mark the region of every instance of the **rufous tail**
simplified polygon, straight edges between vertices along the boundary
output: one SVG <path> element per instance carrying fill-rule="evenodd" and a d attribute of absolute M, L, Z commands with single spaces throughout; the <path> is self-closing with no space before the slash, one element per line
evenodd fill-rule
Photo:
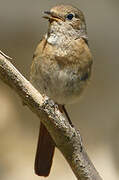
<path fill-rule="evenodd" d="M 37 148 L 35 160 L 35 173 L 39 176 L 45 176 L 45 177 L 49 175 L 52 164 L 53 157 L 55 148 L 55 144 L 46 128 L 45 127 L 42 123 L 42 121 L 40 125 L 40 130 L 39 135 Z"/>

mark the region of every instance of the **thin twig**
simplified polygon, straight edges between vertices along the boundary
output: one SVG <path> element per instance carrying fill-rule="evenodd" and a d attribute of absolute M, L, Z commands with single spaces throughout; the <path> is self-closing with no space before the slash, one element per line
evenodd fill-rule
<path fill-rule="evenodd" d="M 7 55 L 0 50 L 0 54 L 6 58 L 11 60 L 12 58 Z"/>

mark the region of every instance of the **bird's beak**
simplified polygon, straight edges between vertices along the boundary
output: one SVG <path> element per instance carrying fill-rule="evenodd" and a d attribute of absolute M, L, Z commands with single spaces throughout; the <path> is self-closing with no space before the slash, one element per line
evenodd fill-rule
<path fill-rule="evenodd" d="M 47 19 L 51 22 L 55 21 L 59 22 L 57 21 L 61 20 L 59 21 L 63 20 L 61 17 L 54 15 L 55 14 L 50 11 L 46 11 L 43 13 L 48 14 L 42 17 L 46 19 Z"/>

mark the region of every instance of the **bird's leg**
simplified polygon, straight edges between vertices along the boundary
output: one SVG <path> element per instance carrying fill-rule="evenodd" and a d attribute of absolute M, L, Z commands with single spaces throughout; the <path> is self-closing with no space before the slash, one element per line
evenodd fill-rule
<path fill-rule="evenodd" d="M 62 114 L 64 111 L 66 118 L 67 116 L 68 121 L 73 128 L 75 126 L 73 125 L 71 120 L 64 105 L 59 105 L 59 108 Z M 80 145 L 81 147 L 80 148 L 81 153 L 83 148 L 82 138 L 80 134 L 80 132 L 81 131 L 77 130 L 78 133 L 80 138 Z"/>
<path fill-rule="evenodd" d="M 71 120 L 64 105 L 59 105 L 59 108 L 62 113 L 64 112 L 65 115 L 68 120 L 68 121 L 73 128 L 75 126 L 73 125 Z"/>

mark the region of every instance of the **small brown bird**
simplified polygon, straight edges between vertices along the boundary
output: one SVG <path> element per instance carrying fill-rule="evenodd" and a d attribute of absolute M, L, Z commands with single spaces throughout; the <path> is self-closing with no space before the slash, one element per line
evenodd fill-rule
<path fill-rule="evenodd" d="M 92 61 L 92 56 L 88 44 L 88 40 L 85 21 L 83 13 L 78 9 L 69 5 L 59 5 L 54 7 L 49 11 L 45 11 L 46 16 L 43 17 L 49 20 L 49 26 L 48 31 L 39 44 L 34 54 L 31 69 L 31 74 L 30 79 L 33 85 L 38 89 L 41 94 L 45 94 L 55 101 L 59 106 L 62 112 L 64 112 L 68 119 L 72 126 L 72 124 L 64 106 L 78 101 L 81 94 L 90 78 L 91 73 Z M 55 145 L 50 135 L 44 125 L 41 123 L 38 143 L 35 161 L 35 173 L 40 176 L 48 176 L 51 168 Z"/>

